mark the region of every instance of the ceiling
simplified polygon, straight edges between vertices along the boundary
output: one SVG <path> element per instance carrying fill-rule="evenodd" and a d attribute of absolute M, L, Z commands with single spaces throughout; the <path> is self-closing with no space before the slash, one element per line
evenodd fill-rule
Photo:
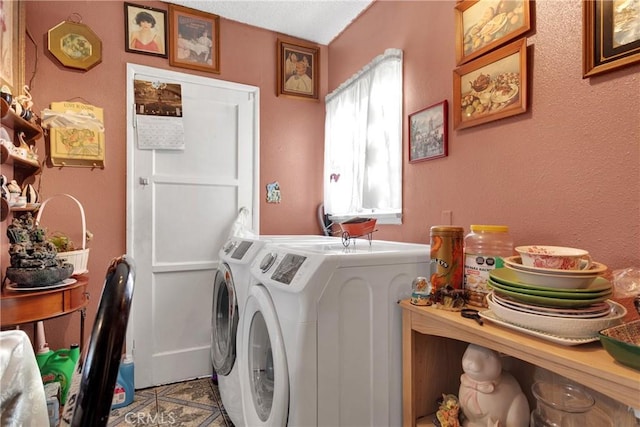
<path fill-rule="evenodd" d="M 375 0 L 224 0 L 167 0 L 168 2 L 181 5 L 217 15 L 223 18 L 270 30 L 323 45 L 327 45 L 338 35 L 365 9 Z"/>

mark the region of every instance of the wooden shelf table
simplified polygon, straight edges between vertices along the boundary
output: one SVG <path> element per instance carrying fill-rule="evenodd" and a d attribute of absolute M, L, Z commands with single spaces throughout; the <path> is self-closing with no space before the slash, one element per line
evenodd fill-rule
<path fill-rule="evenodd" d="M 3 328 L 30 323 L 34 323 L 34 341 L 36 341 L 36 322 L 70 314 L 79 311 L 80 315 L 80 349 L 82 349 L 84 338 L 84 324 L 86 316 L 86 309 L 89 299 L 89 294 L 87 290 L 89 279 L 86 275 L 75 277 L 77 282 L 64 287 L 39 291 L 16 291 L 3 287 L 0 297 L 0 326 Z"/>
<path fill-rule="evenodd" d="M 458 394 L 462 355 L 470 342 L 500 352 L 524 362 L 520 367 L 524 375 L 528 375 L 528 380 L 520 381 L 523 391 L 530 397 L 531 371 L 525 372 L 527 367 L 532 368 L 537 366 L 560 375 L 599 392 L 630 407 L 640 408 L 640 372 L 618 363 L 605 351 L 600 343 L 596 342 L 574 346 L 564 346 L 515 331 L 485 321 L 483 327 L 470 319 L 463 318 L 460 313 L 438 309 L 432 306 L 417 306 L 410 304 L 409 300 L 404 300 L 399 303 L 402 309 L 403 369 L 403 423 L 405 427 L 420 425 L 430 425 L 426 418 L 438 409 L 437 400 L 445 393 Z"/>

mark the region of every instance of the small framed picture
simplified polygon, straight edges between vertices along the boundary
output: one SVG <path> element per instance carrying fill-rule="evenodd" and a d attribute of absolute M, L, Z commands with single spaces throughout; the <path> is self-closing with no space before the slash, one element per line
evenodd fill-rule
<path fill-rule="evenodd" d="M 125 51 L 167 58 L 167 16 L 166 11 L 145 6 L 138 5 L 124 2 L 125 26 Z"/>
<path fill-rule="evenodd" d="M 583 0 L 583 79 L 592 76 L 617 69 L 640 61 L 640 5 L 637 1 Z"/>
<path fill-rule="evenodd" d="M 277 40 L 277 76 L 278 80 L 277 89 L 277 96 L 283 95 L 318 100 L 319 74 L 319 47 L 304 43 L 292 43 L 281 40 Z"/>
<path fill-rule="evenodd" d="M 190 69 L 215 73 L 220 73 L 220 16 L 173 4 L 169 4 L 169 61 L 170 65 Z"/>
<path fill-rule="evenodd" d="M 409 115 L 409 162 L 411 163 L 448 156 L 448 102 L 445 100 Z"/>
<path fill-rule="evenodd" d="M 458 68 L 453 71 L 453 109 L 454 129 L 460 129 L 470 127 L 526 112 L 527 108 L 527 90 L 526 37 L 485 55 Z"/>
<path fill-rule="evenodd" d="M 531 28 L 530 17 L 530 0 L 464 0 L 455 5 L 456 27 L 456 56 L 457 66 L 465 63 L 486 53 L 527 32 Z"/>

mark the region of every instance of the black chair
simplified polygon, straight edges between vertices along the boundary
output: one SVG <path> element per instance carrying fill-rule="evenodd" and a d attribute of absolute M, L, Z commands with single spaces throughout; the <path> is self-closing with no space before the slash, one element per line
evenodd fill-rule
<path fill-rule="evenodd" d="M 131 258 L 124 255 L 113 259 L 108 268 L 98 309 L 89 342 L 77 363 L 68 394 L 67 401 L 62 415 L 61 426 L 84 427 L 105 427 L 108 421 L 123 348 L 134 288 L 135 268 Z"/>

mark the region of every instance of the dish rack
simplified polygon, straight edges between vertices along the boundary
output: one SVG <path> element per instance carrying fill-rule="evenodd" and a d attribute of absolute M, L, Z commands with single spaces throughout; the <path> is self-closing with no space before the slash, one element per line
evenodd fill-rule
<path fill-rule="evenodd" d="M 63 194 L 58 194 L 46 199 L 41 205 L 36 217 L 36 223 L 40 223 L 41 217 L 48 202 L 57 197 L 65 197 L 69 198 L 75 202 L 79 209 L 81 216 L 82 234 L 83 238 L 82 243 L 82 249 L 58 253 L 56 258 L 68 263 L 73 264 L 74 268 L 72 275 L 78 275 L 86 273 L 90 249 L 86 247 L 87 241 L 87 235 L 85 211 L 81 203 L 74 197 L 68 194 L 62 193 Z"/>

